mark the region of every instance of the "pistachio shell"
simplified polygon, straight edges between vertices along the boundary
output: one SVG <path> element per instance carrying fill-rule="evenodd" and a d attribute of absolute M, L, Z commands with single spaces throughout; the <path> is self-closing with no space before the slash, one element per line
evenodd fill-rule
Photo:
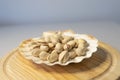
<path fill-rule="evenodd" d="M 39 50 L 41 49 L 33 49 L 32 51 L 32 55 L 36 57 L 38 57 L 41 51 Z"/>
<path fill-rule="evenodd" d="M 64 45 L 64 49 L 66 50 L 69 50 L 73 48 L 75 45 L 77 43 L 73 40 L 68 42 Z"/>
<path fill-rule="evenodd" d="M 76 44 L 74 40 L 70 41 L 66 44 L 68 44 L 72 47 L 76 46 L 74 45 Z"/>
<path fill-rule="evenodd" d="M 69 57 L 72 59 L 76 57 L 77 55 L 75 51 L 73 50 L 72 49 L 69 53 Z"/>
<path fill-rule="evenodd" d="M 45 41 L 47 42 L 51 42 L 50 37 L 45 37 Z"/>
<path fill-rule="evenodd" d="M 66 63 L 69 59 L 69 55 L 68 51 L 64 51 L 60 53 L 59 56 L 59 62 L 62 63 Z"/>
<path fill-rule="evenodd" d="M 56 50 L 53 50 L 49 56 L 48 56 L 47 60 L 52 63 L 58 60 L 59 55 L 58 54 Z"/>
<path fill-rule="evenodd" d="M 41 51 L 48 51 L 49 49 L 49 47 L 47 46 L 41 45 L 40 48 Z"/>
<path fill-rule="evenodd" d="M 51 36 L 55 34 L 54 32 L 43 32 L 43 36 L 46 42 L 51 42 Z"/>
<path fill-rule="evenodd" d="M 55 46 L 53 43 L 48 43 L 48 45 L 51 49 L 52 48 Z"/>
<path fill-rule="evenodd" d="M 86 55 L 87 48 L 82 48 L 84 49 L 80 48 L 77 48 L 75 51 L 78 56 L 82 56 Z"/>
<path fill-rule="evenodd" d="M 39 54 L 39 58 L 42 60 L 46 61 L 48 56 L 49 56 L 49 53 L 48 53 L 44 51 L 43 51 Z"/>
<path fill-rule="evenodd" d="M 85 40 L 81 39 L 78 39 L 78 47 L 81 48 L 89 46 L 88 45 L 88 44 Z"/>
<path fill-rule="evenodd" d="M 63 50 L 70 50 L 70 45 L 69 44 L 65 44 L 63 48 L 65 49 Z"/>
<path fill-rule="evenodd" d="M 67 43 L 69 41 L 75 39 L 73 37 L 69 36 L 63 36 L 64 40 L 63 38 L 62 43 Z"/>
<path fill-rule="evenodd" d="M 56 43 L 60 42 L 60 36 L 54 35 L 53 34 L 50 38 L 52 43 L 56 44 Z"/>
<path fill-rule="evenodd" d="M 61 43 L 57 43 L 55 46 L 55 50 L 60 53 L 63 49 L 63 47 Z"/>

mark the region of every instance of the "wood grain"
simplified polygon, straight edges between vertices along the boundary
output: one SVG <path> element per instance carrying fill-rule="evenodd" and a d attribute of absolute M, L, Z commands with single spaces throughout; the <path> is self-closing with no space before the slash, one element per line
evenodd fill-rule
<path fill-rule="evenodd" d="M 104 43 L 100 42 L 99 43 L 98 51 L 94 53 L 92 57 L 88 59 L 83 60 L 81 63 L 73 63 L 66 66 L 54 65 L 56 66 L 48 66 L 44 64 L 39 65 L 35 64 L 31 61 L 26 60 L 23 56 L 20 55 L 18 50 L 16 49 L 11 52 L 7 55 L 1 59 L 0 63 L 0 80 L 115 80 L 119 79 L 120 73 L 120 65 L 119 60 L 120 62 L 120 56 L 119 52 L 108 45 Z"/>

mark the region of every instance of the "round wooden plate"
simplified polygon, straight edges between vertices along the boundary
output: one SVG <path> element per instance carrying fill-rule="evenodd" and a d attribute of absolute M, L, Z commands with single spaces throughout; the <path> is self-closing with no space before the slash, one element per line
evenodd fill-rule
<path fill-rule="evenodd" d="M 104 43 L 100 42 L 99 43 L 98 51 L 94 53 L 92 57 L 88 59 L 86 59 L 79 63 L 72 63 L 66 66 L 55 65 L 53 66 L 48 66 L 44 64 L 40 64 L 40 65 L 35 64 L 31 61 L 26 60 L 23 56 L 20 55 L 17 49 L 14 50 L 7 55 L 1 59 L 0 64 L 0 79 L 5 80 L 119 80 L 120 78 L 120 56 L 119 52 L 114 49 L 108 45 Z"/>

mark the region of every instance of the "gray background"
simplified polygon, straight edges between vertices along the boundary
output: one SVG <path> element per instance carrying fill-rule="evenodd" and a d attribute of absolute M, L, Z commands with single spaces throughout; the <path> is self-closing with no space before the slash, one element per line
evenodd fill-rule
<path fill-rule="evenodd" d="M 90 21 L 113 21 L 120 22 L 120 0 L 0 0 L 0 24 L 2 25 L 6 25 L 12 24 L 10 25 L 19 24 L 42 24 L 59 23 L 73 22 Z"/>

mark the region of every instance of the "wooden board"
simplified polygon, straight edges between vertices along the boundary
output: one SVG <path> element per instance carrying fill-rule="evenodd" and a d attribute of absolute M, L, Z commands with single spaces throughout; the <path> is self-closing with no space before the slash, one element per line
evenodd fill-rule
<path fill-rule="evenodd" d="M 98 51 L 94 53 L 92 57 L 88 59 L 83 60 L 81 63 L 73 63 L 66 66 L 54 65 L 56 66 L 48 66 L 44 64 L 39 65 L 35 64 L 31 61 L 29 61 L 25 59 L 19 53 L 17 49 L 14 50 L 7 55 L 1 59 L 0 66 L 0 80 L 120 80 L 120 54 L 119 52 L 108 45 L 104 43 L 100 42 L 99 43 Z"/>

